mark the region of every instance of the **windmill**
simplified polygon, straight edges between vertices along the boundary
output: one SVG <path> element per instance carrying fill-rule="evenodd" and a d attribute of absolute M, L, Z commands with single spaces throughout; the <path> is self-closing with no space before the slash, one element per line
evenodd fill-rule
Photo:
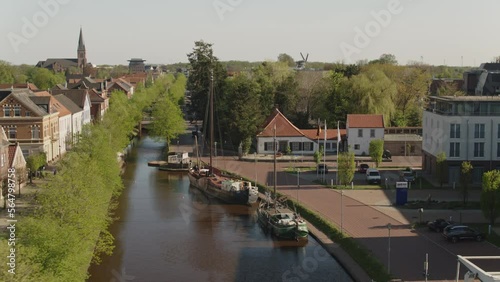
<path fill-rule="evenodd" d="M 296 70 L 301 70 L 305 69 L 305 68 L 308 58 L 309 55 L 308 52 L 305 58 L 301 52 L 300 54 L 302 58 L 302 60 L 297 61 L 296 64 Z"/>

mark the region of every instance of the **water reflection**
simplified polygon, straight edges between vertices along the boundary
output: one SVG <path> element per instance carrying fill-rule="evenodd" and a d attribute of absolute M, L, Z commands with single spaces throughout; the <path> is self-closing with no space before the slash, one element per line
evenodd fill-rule
<path fill-rule="evenodd" d="M 116 214 L 121 218 L 111 226 L 110 230 L 116 239 L 115 243 L 116 247 L 112 256 L 104 257 L 101 265 L 91 267 L 89 281 L 352 281 L 337 263 L 311 238 L 305 247 L 295 247 L 294 242 L 273 240 L 271 236 L 264 233 L 257 223 L 255 207 L 224 204 L 213 198 L 208 198 L 197 189 L 189 186 L 189 181 L 186 174 L 161 171 L 147 166 L 147 162 L 159 158 L 163 146 L 146 137 L 133 151 L 128 159 L 124 180 L 126 188 L 119 200 L 120 204 Z"/>

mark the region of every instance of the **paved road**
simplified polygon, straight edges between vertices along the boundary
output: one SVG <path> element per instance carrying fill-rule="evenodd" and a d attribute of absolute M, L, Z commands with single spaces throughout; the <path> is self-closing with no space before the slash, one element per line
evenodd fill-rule
<path fill-rule="evenodd" d="M 340 228 L 371 251 L 390 271 L 394 277 L 407 281 L 423 281 L 423 266 L 426 254 L 429 254 L 429 281 L 455 281 L 457 264 L 456 254 L 468 256 L 477 255 L 493 255 L 500 256 L 500 249 L 486 242 L 462 242 L 455 244 L 446 242 L 440 234 L 430 232 L 424 229 L 412 230 L 409 224 L 418 220 L 420 216 L 416 210 L 398 209 L 391 205 L 395 200 L 395 190 L 345 190 L 342 195 L 341 191 L 325 188 L 312 182 L 315 178 L 315 173 L 302 173 L 298 179 L 296 175 L 285 173 L 285 169 L 294 164 L 279 162 L 277 166 L 277 190 L 293 198 L 298 198 L 301 203 L 317 212 Z M 239 161 L 232 157 L 219 158 L 215 162 L 219 168 L 227 170 L 272 187 L 274 176 L 272 162 L 251 162 Z M 484 221 L 479 211 L 432 211 L 426 210 L 422 216 L 422 220 L 453 216 L 454 221 L 461 217 L 464 222 Z M 461 198 L 457 191 L 427 190 L 410 189 L 408 194 L 409 200 L 419 199 L 425 200 L 430 192 L 434 200 L 455 200 Z M 482 261 L 479 265 L 488 271 L 500 271 L 497 261 Z M 413 158 L 400 158 L 401 162 L 407 161 L 408 166 L 415 167 L 418 162 Z M 480 197 L 477 192 L 471 195 L 472 199 Z M 390 237 L 387 224 L 391 223 Z M 465 273 L 463 266 L 460 277 Z M 297 188 L 299 182 L 301 189 Z M 314 162 L 308 165 L 314 166 Z M 189 145 L 184 148 L 189 149 Z"/>
<path fill-rule="evenodd" d="M 495 255 L 500 256 L 500 249 L 486 242 L 461 242 L 457 244 L 452 244 L 445 241 L 440 234 L 432 233 L 425 230 L 411 230 L 409 223 L 418 221 L 418 211 L 400 210 L 391 205 L 395 197 L 393 190 L 346 190 L 343 197 L 339 191 L 325 188 L 314 184 L 304 175 L 297 181 L 297 176 L 282 171 L 290 165 L 286 163 L 278 163 L 277 184 L 277 190 L 294 198 L 298 197 L 300 202 L 317 212 L 338 226 L 342 226 L 344 231 L 372 251 L 374 255 L 390 269 L 393 275 L 406 281 L 423 281 L 423 264 L 427 253 L 429 256 L 431 281 L 454 281 L 456 274 L 456 255 Z M 218 161 L 220 167 L 251 179 L 256 179 L 260 183 L 273 185 L 273 163 L 262 163 L 242 162 L 229 157 Z M 445 199 L 451 197 L 455 199 L 460 195 L 455 191 L 426 191 L 409 190 L 409 198 L 425 199 L 429 192 L 433 194 L 434 199 Z M 423 221 L 427 215 L 434 217 L 447 217 L 451 214 L 456 220 L 461 212 L 439 211 L 425 211 Z M 478 211 L 462 211 L 462 218 L 464 222 L 471 222 L 483 219 Z M 480 264 L 493 272 L 494 266 L 498 266 L 498 262 L 485 261 Z M 389 257 L 389 231 L 387 226 L 390 222 L 392 226 L 390 233 L 390 260 Z M 300 182 L 300 191 L 296 186 Z"/>

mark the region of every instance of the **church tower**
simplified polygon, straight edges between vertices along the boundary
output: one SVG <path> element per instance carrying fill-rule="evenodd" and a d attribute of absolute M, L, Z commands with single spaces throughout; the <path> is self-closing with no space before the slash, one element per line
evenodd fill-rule
<path fill-rule="evenodd" d="M 82 28 L 80 28 L 80 32 L 78 46 L 77 52 L 78 64 L 78 68 L 83 70 L 83 68 L 87 65 L 86 52 L 84 41 L 83 39 Z"/>

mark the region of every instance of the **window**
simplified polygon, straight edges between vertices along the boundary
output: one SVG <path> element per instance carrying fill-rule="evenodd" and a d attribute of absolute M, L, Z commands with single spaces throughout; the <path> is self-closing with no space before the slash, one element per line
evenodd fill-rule
<path fill-rule="evenodd" d="M 360 149 L 360 145 L 359 144 L 355 144 L 354 147 L 355 150 L 359 150 Z"/>
<path fill-rule="evenodd" d="M 370 136 L 371 138 L 375 138 L 375 129 L 370 129 Z"/>
<path fill-rule="evenodd" d="M 31 135 L 32 139 L 40 139 L 40 128 L 36 126 L 35 125 L 32 129 L 31 133 L 32 133 Z"/>
<path fill-rule="evenodd" d="M 21 107 L 19 106 L 15 106 L 14 109 L 14 116 L 17 117 L 21 116 Z"/>
<path fill-rule="evenodd" d="M 2 154 L 1 157 L 1 167 L 3 167 L 5 162 L 5 156 L 4 155 L 6 154 Z"/>
<path fill-rule="evenodd" d="M 10 107 L 4 107 L 4 117 L 9 117 L 10 115 Z"/>
<path fill-rule="evenodd" d="M 301 143 L 299 142 L 291 142 L 291 150 L 294 151 L 300 151 L 301 149 Z"/>
<path fill-rule="evenodd" d="M 311 142 L 304 142 L 303 145 L 304 151 L 313 151 L 313 143 Z"/>
<path fill-rule="evenodd" d="M 267 151 L 274 151 L 273 146 L 273 142 L 265 142 L 264 145 L 264 150 Z"/>
<path fill-rule="evenodd" d="M 484 138 L 485 132 L 484 134 L 485 126 L 484 124 L 475 124 L 474 138 Z"/>
<path fill-rule="evenodd" d="M 358 137 L 361 137 L 359 138 L 363 137 L 363 130 L 362 129 L 358 129 Z"/>
<path fill-rule="evenodd" d="M 500 124 L 498 124 L 497 127 L 497 138 L 499 138 L 500 140 Z"/>
<path fill-rule="evenodd" d="M 497 143 L 497 157 L 500 157 L 500 143 Z"/>
<path fill-rule="evenodd" d="M 449 156 L 452 157 L 459 157 L 460 155 L 460 143 L 459 143 L 454 142 L 450 143 L 450 151 Z"/>
<path fill-rule="evenodd" d="M 460 138 L 460 124 L 450 124 L 450 138 Z"/>
<path fill-rule="evenodd" d="M 9 139 L 16 139 L 17 137 L 17 131 L 15 127 L 10 127 L 8 130 Z"/>
<path fill-rule="evenodd" d="M 331 145 L 328 141 L 326 144 L 326 150 L 330 150 L 331 146 Z"/>
<path fill-rule="evenodd" d="M 484 143 L 482 142 L 478 142 L 474 143 L 474 157 L 484 157 Z"/>
<path fill-rule="evenodd" d="M 27 117 L 31 116 L 31 115 L 30 111 L 25 111 L 25 116 Z"/>

